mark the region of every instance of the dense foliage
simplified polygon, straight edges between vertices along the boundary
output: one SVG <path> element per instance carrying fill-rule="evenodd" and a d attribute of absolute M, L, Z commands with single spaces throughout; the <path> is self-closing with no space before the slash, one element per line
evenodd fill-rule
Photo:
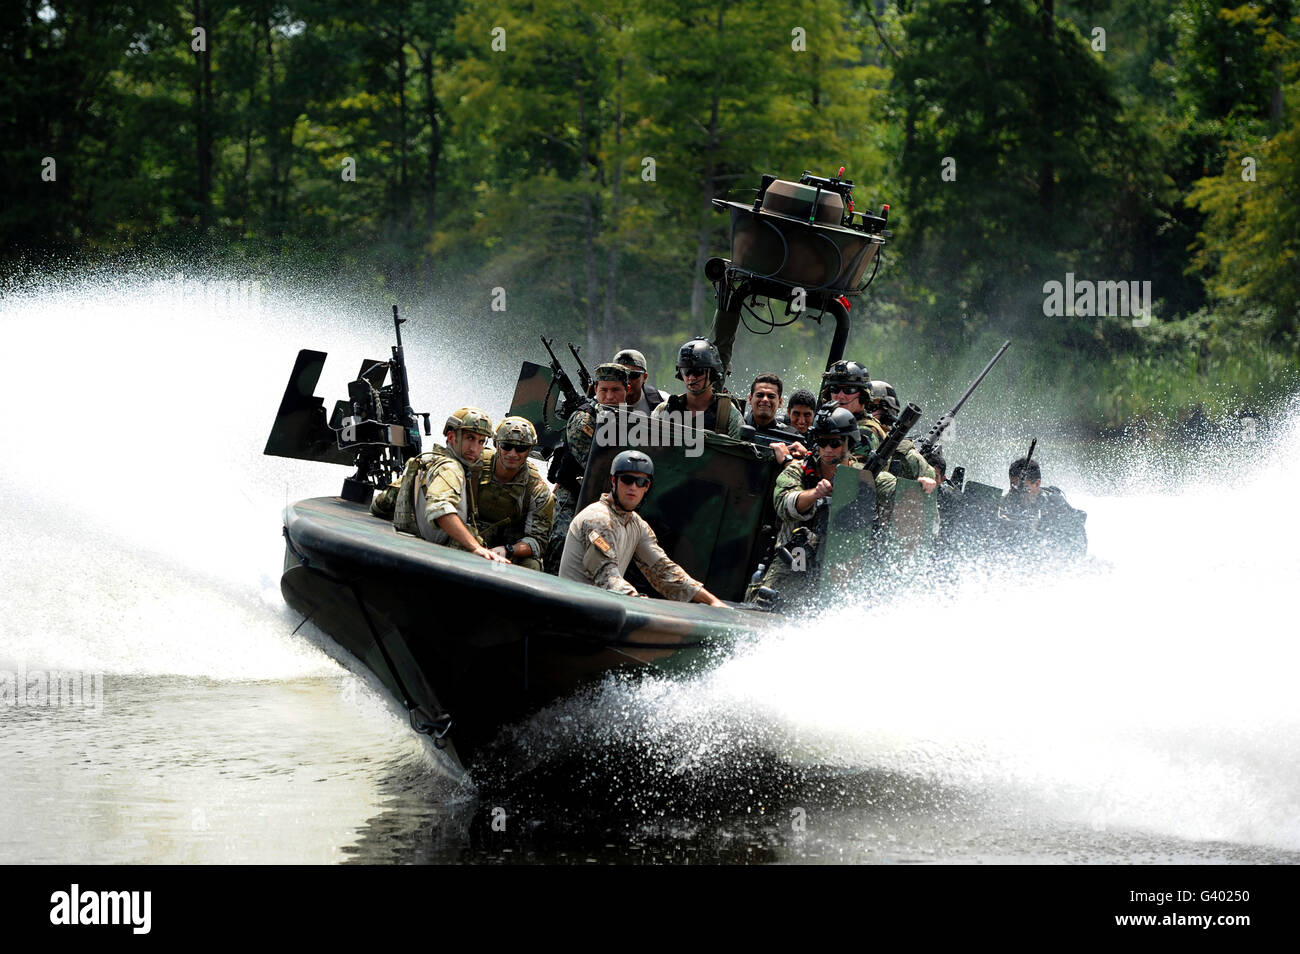
<path fill-rule="evenodd" d="M 5 269 L 165 250 L 213 266 L 313 268 L 405 295 L 455 294 L 464 311 L 487 309 L 495 287 L 602 353 L 632 334 L 662 365 L 674 340 L 708 327 L 712 300 L 700 266 L 726 249 L 726 219 L 710 209 L 714 196 L 747 197 L 762 173 L 848 170 L 862 207 L 889 202 L 896 236 L 885 270 L 853 314 L 931 348 L 940 358 L 1006 332 L 1038 341 L 1040 363 L 1096 368 L 1099 383 L 1070 408 L 1098 425 L 1230 399 L 1266 400 L 1296 367 L 1300 323 L 1300 4 L 1287 0 L 1224 6 L 1214 0 L 781 0 L 534 0 L 504 4 L 470 0 L 189 0 L 13 0 L 0 15 L 1 228 Z M 1045 315 L 1045 284 L 1069 274 L 1091 281 L 1151 282 L 1155 321 L 1074 310 Z"/>

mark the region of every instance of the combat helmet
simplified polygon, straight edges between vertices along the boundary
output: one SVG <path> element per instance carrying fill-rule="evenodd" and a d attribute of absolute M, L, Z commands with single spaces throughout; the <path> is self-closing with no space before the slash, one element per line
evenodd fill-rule
<path fill-rule="evenodd" d="M 870 375 L 865 366 L 858 362 L 847 360 L 840 360 L 832 364 L 822 375 L 822 387 L 820 399 L 825 402 L 830 400 L 833 387 L 837 385 L 850 385 L 860 387 L 864 396 L 870 390 L 871 380 Z"/>
<path fill-rule="evenodd" d="M 723 372 L 723 365 L 717 348 L 705 338 L 699 337 L 685 342 L 679 350 L 676 366 L 676 378 L 683 379 L 682 370 L 687 369 L 704 369 L 709 371 L 711 381 L 715 384 L 721 383 Z"/>
<path fill-rule="evenodd" d="M 483 411 L 474 407 L 462 407 L 454 412 L 448 417 L 444 426 L 444 433 L 448 430 L 460 431 L 465 430 L 487 437 L 493 437 L 493 427 L 489 416 Z"/>
<path fill-rule="evenodd" d="M 650 478 L 654 477 L 654 464 L 650 457 L 642 451 L 634 450 L 623 450 L 612 460 L 610 473 L 612 479 L 623 473 L 640 473 Z"/>
<path fill-rule="evenodd" d="M 872 409 L 880 408 L 882 423 L 893 424 L 901 412 L 901 406 L 895 389 L 887 382 L 873 379 L 870 383 L 870 400 Z"/>
<path fill-rule="evenodd" d="M 846 438 L 850 453 L 861 439 L 861 433 L 856 418 L 850 410 L 828 401 L 816 413 L 809 430 L 809 437 L 814 441 L 820 438 L 837 436 Z"/>
<path fill-rule="evenodd" d="M 493 436 L 496 445 L 499 449 L 503 443 L 510 443 L 532 447 L 537 444 L 537 435 L 533 424 L 525 418 L 517 416 L 510 416 L 503 419 L 498 425 Z"/>

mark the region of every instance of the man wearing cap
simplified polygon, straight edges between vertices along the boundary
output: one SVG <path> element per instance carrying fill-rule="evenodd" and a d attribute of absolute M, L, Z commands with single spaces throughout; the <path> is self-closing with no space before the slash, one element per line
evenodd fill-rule
<path fill-rule="evenodd" d="M 623 349 L 615 355 L 614 362 L 628 369 L 628 391 L 626 401 L 629 410 L 649 414 L 667 397 L 648 382 L 648 370 L 644 356 L 640 351 L 633 349 Z"/>
<path fill-rule="evenodd" d="M 496 428 L 493 439 L 495 449 L 486 451 L 470 473 L 475 485 L 476 522 L 484 545 L 514 563 L 529 569 L 542 570 L 543 544 L 549 540 L 554 517 L 554 497 L 535 465 L 527 458 L 537 442 L 536 430 L 526 418 L 512 416 L 504 419 Z"/>
<path fill-rule="evenodd" d="M 596 428 L 595 412 L 586 410 L 578 410 L 571 415 L 567 423 L 564 449 L 556 452 L 566 454 L 568 459 L 562 462 L 555 488 L 555 515 L 544 564 L 553 572 L 557 572 L 567 530 L 575 512 L 582 476 L 585 470 Z M 602 407 L 616 408 L 625 403 L 628 391 L 628 371 L 622 364 L 606 363 L 595 367 L 593 374 L 596 403 Z"/>
<path fill-rule="evenodd" d="M 623 576 L 633 559 L 653 588 L 669 599 L 726 606 L 664 553 L 653 531 L 636 510 L 648 492 L 654 473 L 653 461 L 642 451 L 626 450 L 616 456 L 611 466 L 609 491 L 578 514 L 568 528 L 561 557 L 559 574 L 561 578 L 587 583 L 628 596 L 642 596 Z"/>

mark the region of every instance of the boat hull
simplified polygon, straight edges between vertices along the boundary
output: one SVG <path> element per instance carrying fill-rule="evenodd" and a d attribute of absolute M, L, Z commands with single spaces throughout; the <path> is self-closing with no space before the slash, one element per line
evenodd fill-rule
<path fill-rule="evenodd" d="M 476 556 L 393 531 L 391 524 L 369 515 L 365 507 L 336 498 L 301 500 L 285 510 L 286 554 L 281 586 L 285 600 L 369 668 L 413 715 L 412 724 L 429 732 L 457 763 L 465 768 L 500 729 L 616 668 L 679 670 L 704 666 L 745 634 L 773 624 L 764 613 L 627 597 L 518 567 L 489 563 Z"/>

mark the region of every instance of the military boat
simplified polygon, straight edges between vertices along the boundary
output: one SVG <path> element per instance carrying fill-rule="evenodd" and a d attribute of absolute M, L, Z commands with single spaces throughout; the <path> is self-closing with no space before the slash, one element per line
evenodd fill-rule
<path fill-rule="evenodd" d="M 314 394 L 326 356 L 322 351 L 300 350 L 264 451 L 268 454 L 356 467 L 338 496 L 296 501 L 284 511 L 285 556 L 281 587 L 285 600 L 376 675 L 408 712 L 413 729 L 426 734 L 462 768 L 468 768 L 501 729 L 612 670 L 680 672 L 709 665 L 746 637 L 772 629 L 780 618 L 742 600 L 757 565 L 771 556 L 776 523 L 770 499 L 780 466 L 768 445 L 703 432 L 647 445 L 626 420 L 606 431 L 623 439 L 594 442 L 580 487 L 579 509 L 598 497 L 615 454 L 632 445 L 655 460 L 655 484 L 641 509 L 668 555 L 729 605 L 725 608 L 625 596 L 524 568 L 498 564 L 394 530 L 392 523 L 370 513 L 368 503 L 421 448 L 420 418 L 429 437 L 429 416 L 410 407 L 397 307 L 393 310 L 396 343 L 389 359 L 364 361 L 345 401 L 338 401 L 327 420 L 323 399 Z M 888 236 L 886 205 L 878 216 L 853 211 L 851 180 L 805 174 L 796 182 L 765 175 L 754 203 L 716 202 L 731 215 L 731 259 L 713 259 L 705 266 L 718 298 L 711 338 L 728 364 L 742 310 L 763 302 L 784 303 L 795 319 L 830 320 L 834 328 L 826 365 L 840 360 L 849 334 L 850 299 L 871 283 L 867 273 Z M 834 586 L 872 560 L 924 557 L 933 538 L 938 514 L 935 496 L 900 478 L 887 537 L 877 527 L 874 473 L 845 468 L 836 480 L 825 531 L 823 585 Z M 563 421 L 583 398 L 553 355 L 549 364 L 524 362 L 509 413 L 527 417 L 539 430 L 538 454 L 549 456 L 562 440 Z M 969 482 L 970 497 L 961 514 L 973 526 L 986 516 L 997 489 Z"/>

